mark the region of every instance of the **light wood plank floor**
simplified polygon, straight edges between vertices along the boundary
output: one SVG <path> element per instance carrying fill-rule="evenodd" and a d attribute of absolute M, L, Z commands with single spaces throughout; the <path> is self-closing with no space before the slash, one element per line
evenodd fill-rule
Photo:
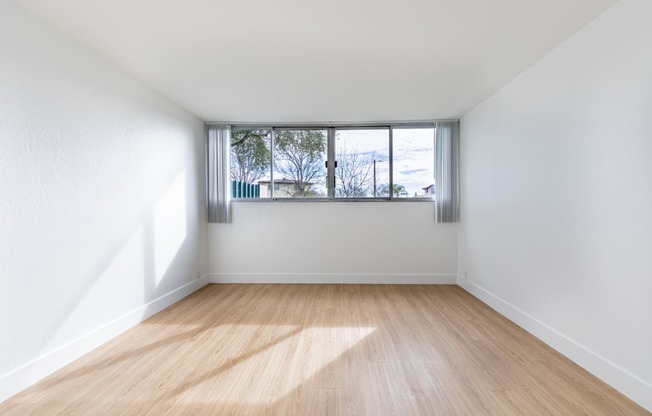
<path fill-rule="evenodd" d="M 232 415 L 462 415 L 466 416 L 487 415 L 646 415 L 650 414 L 501 316 L 457 286 L 315 285 L 209 285 L 0 405 L 1 415 Z"/>

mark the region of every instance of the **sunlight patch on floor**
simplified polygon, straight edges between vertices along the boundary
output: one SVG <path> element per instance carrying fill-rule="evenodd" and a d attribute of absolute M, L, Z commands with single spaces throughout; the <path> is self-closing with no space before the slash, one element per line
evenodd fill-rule
<path fill-rule="evenodd" d="M 216 361 L 192 384 L 186 384 L 186 388 L 176 397 L 176 403 L 228 403 L 233 399 L 250 404 L 271 403 L 284 397 L 329 366 L 346 352 L 373 332 L 376 328 L 368 327 L 314 327 L 288 332 L 272 326 L 259 326 L 243 325 L 238 337 L 245 344 L 240 345 L 241 356 L 215 357 Z M 245 338 L 258 340 L 245 349 L 248 343 Z M 246 336 L 242 331 L 251 331 Z"/>

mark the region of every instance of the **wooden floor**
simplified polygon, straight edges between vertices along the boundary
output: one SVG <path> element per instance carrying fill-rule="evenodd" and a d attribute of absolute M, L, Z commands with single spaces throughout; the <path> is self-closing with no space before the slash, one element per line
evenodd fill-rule
<path fill-rule="evenodd" d="M 0 415 L 284 415 L 462 415 L 466 416 L 487 415 L 646 415 L 650 414 L 501 316 L 457 286 L 305 285 L 209 285 L 0 405 Z"/>

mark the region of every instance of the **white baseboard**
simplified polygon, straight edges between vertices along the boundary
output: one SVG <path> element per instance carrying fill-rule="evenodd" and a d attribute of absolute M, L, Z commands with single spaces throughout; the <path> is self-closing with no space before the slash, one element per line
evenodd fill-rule
<path fill-rule="evenodd" d="M 458 285 L 504 316 L 524 329 L 614 388 L 647 410 L 652 412 L 652 385 L 621 367 L 554 329 L 492 293 L 475 283 L 460 277 L 457 281 Z"/>
<path fill-rule="evenodd" d="M 0 376 L 0 403 L 42 379 L 136 325 L 194 292 L 208 283 L 208 276 L 203 276 L 127 313 L 101 326 L 96 329 L 36 358 L 24 365 L 10 372 Z"/>
<path fill-rule="evenodd" d="M 215 273 L 209 275 L 209 279 L 210 283 L 244 283 L 267 284 L 426 284 L 430 285 L 435 284 L 456 284 L 456 275 L 450 274 L 324 274 L 302 273 L 265 274 L 253 273 Z"/>

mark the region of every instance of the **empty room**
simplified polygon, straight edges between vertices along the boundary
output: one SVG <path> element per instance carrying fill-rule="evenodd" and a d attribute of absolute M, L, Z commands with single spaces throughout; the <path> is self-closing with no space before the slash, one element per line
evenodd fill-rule
<path fill-rule="evenodd" d="M 638 416 L 652 413 L 652 0 L 505 0 L 305 1 L 0 0 L 0 415 L 371 415 L 483 415 Z"/>

